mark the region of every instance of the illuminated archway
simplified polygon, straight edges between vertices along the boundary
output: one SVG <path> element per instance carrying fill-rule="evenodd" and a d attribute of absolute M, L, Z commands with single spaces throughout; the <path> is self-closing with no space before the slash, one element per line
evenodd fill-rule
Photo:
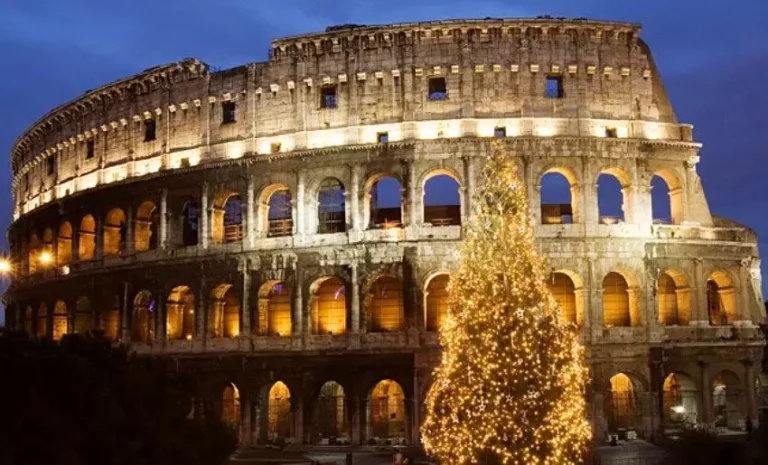
<path fill-rule="evenodd" d="M 641 326 L 640 314 L 636 299 L 636 283 L 628 281 L 628 275 L 614 271 L 607 274 L 603 281 L 603 296 L 602 300 L 603 304 L 603 310 L 604 326 L 609 327 L 632 326 Z"/>
<path fill-rule="evenodd" d="M 629 195 L 630 179 L 628 175 L 622 170 L 615 168 L 610 168 L 602 171 L 599 175 L 597 181 L 597 193 L 599 216 L 600 223 L 605 224 L 613 224 L 622 223 L 628 220 Z"/>
<path fill-rule="evenodd" d="M 666 169 L 655 172 L 651 180 L 651 201 L 653 222 L 656 224 L 681 224 L 683 217 L 683 210 L 684 192 L 678 176 L 672 170 Z"/>
<path fill-rule="evenodd" d="M 366 184 L 366 188 L 364 207 L 364 220 L 372 230 L 378 228 L 384 229 L 402 226 L 402 187 L 399 181 L 393 176 L 381 175 L 373 178 Z"/>
<path fill-rule="evenodd" d="M 241 405 L 240 400 L 240 394 L 238 389 L 234 383 L 230 383 L 224 388 L 222 396 L 222 421 L 236 431 L 239 430 Z"/>
<path fill-rule="evenodd" d="M 366 305 L 368 328 L 368 332 L 387 332 L 404 330 L 405 325 L 404 316 L 403 293 L 402 285 L 399 279 L 391 276 L 381 276 L 373 282 L 366 298 Z"/>
<path fill-rule="evenodd" d="M 425 180 L 423 186 L 423 223 L 435 226 L 461 225 L 461 200 L 460 185 L 454 173 L 446 170 L 436 170 L 428 175 Z"/>
<path fill-rule="evenodd" d="M 284 438 L 292 437 L 292 427 L 291 396 L 288 388 L 282 381 L 277 381 L 270 389 L 268 395 L 268 434 L 271 439 L 279 437 Z"/>
<path fill-rule="evenodd" d="M 736 319 L 736 294 L 733 282 L 728 274 L 723 271 L 716 271 L 710 275 L 706 283 L 707 295 L 707 304 L 709 319 L 711 325 L 731 325 Z"/>
<path fill-rule="evenodd" d="M 633 429 L 636 419 L 636 404 L 635 387 L 630 377 L 623 373 L 618 373 L 610 379 L 611 399 L 611 408 L 609 418 L 609 430 L 614 431 L 621 429 Z"/>
<path fill-rule="evenodd" d="M 103 250 L 104 256 L 118 256 L 125 253 L 127 224 L 126 223 L 126 216 L 123 210 L 115 207 L 106 214 L 103 235 Z"/>
<path fill-rule="evenodd" d="M 214 243 L 227 243 L 238 242 L 242 240 L 244 234 L 243 227 L 243 202 L 240 196 L 234 192 L 228 192 L 219 196 L 214 200 L 213 205 L 211 221 L 211 238 Z"/>
<path fill-rule="evenodd" d="M 28 243 L 28 268 L 29 274 L 35 274 L 39 269 L 39 255 L 41 250 L 41 246 L 40 241 L 36 233 L 31 233 Z"/>
<path fill-rule="evenodd" d="M 327 277 L 317 280 L 310 288 L 311 296 L 310 305 L 312 334 L 321 335 L 336 335 L 346 333 L 346 296 L 344 283 L 339 278 L 333 277 Z"/>
<path fill-rule="evenodd" d="M 560 315 L 564 320 L 579 326 L 583 324 L 584 317 L 583 300 L 583 289 L 581 280 L 574 272 L 562 270 L 551 273 L 548 283 L 549 289 L 556 301 L 561 311 Z"/>
<path fill-rule="evenodd" d="M 744 425 L 745 409 L 744 388 L 739 378 L 733 371 L 727 370 L 723 370 L 719 375 L 714 378 L 712 385 L 715 427 L 718 427 L 741 431 Z"/>
<path fill-rule="evenodd" d="M 657 300 L 659 323 L 666 325 L 689 325 L 691 315 L 690 302 L 690 290 L 685 275 L 679 271 L 675 270 L 667 270 L 658 277 L 657 284 Z"/>
<path fill-rule="evenodd" d="M 292 199 L 291 193 L 287 186 L 283 184 L 272 184 L 263 190 L 259 198 L 259 213 L 260 229 L 265 232 L 268 237 L 274 237 L 289 236 L 293 234 L 294 225 Z"/>
<path fill-rule="evenodd" d="M 347 408 L 344 390 L 340 384 L 334 381 L 327 381 L 321 388 L 314 411 L 314 423 L 316 426 L 316 432 L 320 439 L 330 440 L 332 437 L 337 440 L 346 438 L 348 433 L 346 417 L 347 413 Z"/>
<path fill-rule="evenodd" d="M 93 260 L 95 253 L 96 225 L 95 218 L 89 214 L 83 217 L 80 224 L 79 232 L 78 260 L 82 261 Z"/>
<path fill-rule="evenodd" d="M 168 339 L 184 339 L 191 340 L 196 335 L 195 320 L 195 297 L 189 287 L 185 286 L 177 286 L 170 293 L 167 302 L 167 331 Z"/>
<path fill-rule="evenodd" d="M 67 307 L 64 301 L 59 300 L 55 302 L 53 316 L 53 327 L 52 336 L 53 340 L 58 341 L 62 339 L 62 337 L 68 333 L 68 322 L 69 316 Z"/>
<path fill-rule="evenodd" d="M 82 296 L 77 299 L 75 308 L 74 321 L 74 332 L 80 334 L 85 334 L 93 329 L 93 316 L 90 302 L 88 298 L 84 296 Z"/>
<path fill-rule="evenodd" d="M 140 252 L 157 249 L 158 245 L 159 233 L 158 235 L 159 217 L 159 213 L 155 204 L 150 201 L 145 201 L 137 208 L 136 217 L 134 221 L 134 231 L 135 251 Z"/>
<path fill-rule="evenodd" d="M 318 234 L 324 234 L 344 232 L 346 228 L 345 191 L 343 184 L 337 178 L 326 178 L 321 184 L 318 193 L 318 205 L 317 209 L 318 221 Z"/>
<path fill-rule="evenodd" d="M 140 342 L 144 343 L 154 341 L 156 333 L 155 331 L 156 321 L 156 304 L 152 297 L 151 291 L 143 290 L 137 293 L 133 301 L 133 305 L 131 319 L 131 326 L 130 337 L 133 342 Z"/>
<path fill-rule="evenodd" d="M 37 324 L 36 333 L 39 338 L 43 338 L 48 336 L 48 311 L 47 307 L 45 303 L 41 303 L 38 308 L 37 317 Z"/>
<path fill-rule="evenodd" d="M 691 377 L 684 373 L 676 372 L 678 373 L 670 373 L 665 379 L 663 386 L 663 408 L 662 417 L 667 427 L 675 427 L 688 428 L 696 425 L 698 418 L 698 406 L 697 404 L 698 394 L 695 381 Z"/>
<path fill-rule="evenodd" d="M 553 167 L 544 172 L 540 179 L 540 197 L 541 219 L 542 224 L 569 224 L 577 222 L 578 215 L 577 213 L 578 187 L 576 181 L 576 177 L 570 169 L 562 167 Z"/>
<path fill-rule="evenodd" d="M 210 326 L 211 336 L 215 338 L 225 337 L 230 338 L 237 337 L 240 332 L 240 300 L 234 287 L 230 284 L 221 284 L 212 290 L 210 298 Z"/>
<path fill-rule="evenodd" d="M 275 280 L 268 281 L 262 285 L 259 291 L 259 330 L 260 334 L 272 336 L 290 336 L 292 332 L 291 297 L 291 292 L 288 286 L 284 282 Z"/>
<path fill-rule="evenodd" d="M 370 432 L 373 438 L 386 439 L 405 438 L 405 396 L 402 388 L 397 382 L 390 379 L 379 381 L 371 391 L 368 401 L 369 409 L 368 413 Z"/>
<path fill-rule="evenodd" d="M 72 249 L 73 229 L 71 223 L 65 221 L 60 225 L 58 234 L 56 240 L 56 262 L 58 266 L 63 266 L 72 262 Z"/>
<path fill-rule="evenodd" d="M 426 287 L 425 294 L 425 322 L 427 331 L 439 331 L 448 313 L 448 286 L 450 279 L 450 275 L 446 273 L 442 273 L 434 276 L 430 279 Z"/>

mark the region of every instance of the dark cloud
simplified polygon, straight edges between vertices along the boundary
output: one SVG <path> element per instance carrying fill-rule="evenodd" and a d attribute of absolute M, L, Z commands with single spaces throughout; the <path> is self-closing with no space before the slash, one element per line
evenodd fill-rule
<path fill-rule="evenodd" d="M 0 134 L 0 146 L 6 154 L 20 132 L 45 112 L 87 90 L 152 66 L 192 56 L 222 68 L 265 59 L 271 38 L 321 30 L 328 25 L 346 23 L 372 24 L 470 17 L 529 17 L 543 14 L 638 22 L 644 24 L 643 37 L 651 46 L 680 120 L 696 125 L 695 138 L 705 143 L 700 169 L 713 212 L 750 225 L 768 238 L 768 218 L 765 214 L 768 190 L 758 167 L 767 152 L 764 110 L 768 100 L 759 79 L 768 73 L 768 30 L 763 23 L 768 14 L 768 2 L 746 0 L 728 5 L 716 0 L 650 0 L 642 2 L 583 0 L 522 1 L 496 0 L 390 0 L 386 2 L 353 0 L 311 0 L 276 2 L 261 0 L 137 0 L 121 3 L 92 0 L 7 0 L 0 4 L 0 97 L 4 104 Z M 0 227 L 5 230 L 10 220 L 10 169 L 0 171 Z"/>

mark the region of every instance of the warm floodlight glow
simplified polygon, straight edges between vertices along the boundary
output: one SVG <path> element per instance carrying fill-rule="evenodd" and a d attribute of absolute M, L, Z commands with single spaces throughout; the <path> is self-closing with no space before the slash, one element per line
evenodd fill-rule
<path fill-rule="evenodd" d="M 676 414 L 681 414 L 685 412 L 685 410 L 684 406 L 680 405 L 679 405 L 672 407 L 673 412 L 678 413 Z"/>
<path fill-rule="evenodd" d="M 39 257 L 39 262 L 43 265 L 47 265 L 53 262 L 53 257 L 51 253 L 47 251 L 42 251 Z"/>
<path fill-rule="evenodd" d="M 2 257 L 4 258 L 0 258 L 0 274 L 4 274 L 2 275 L 9 274 L 11 271 L 11 265 L 10 261 L 6 258 Z"/>
<path fill-rule="evenodd" d="M 67 265 L 63 265 L 60 270 L 61 274 L 65 276 L 70 274 L 70 267 Z"/>

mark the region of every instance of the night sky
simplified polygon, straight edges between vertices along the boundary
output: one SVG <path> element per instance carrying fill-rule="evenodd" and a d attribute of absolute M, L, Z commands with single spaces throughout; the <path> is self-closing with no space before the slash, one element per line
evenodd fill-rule
<path fill-rule="evenodd" d="M 743 0 L 729 4 L 713 0 L 661 0 L 647 1 L 549 0 L 504 1 L 478 0 L 391 0 L 385 1 L 313 0 L 270 2 L 263 0 L 134 0 L 128 3 L 88 0 L 4 0 L 0 4 L 0 99 L 4 103 L 0 118 L 0 148 L 7 157 L 14 141 L 28 126 L 52 108 L 94 88 L 153 66 L 193 56 L 218 69 L 266 60 L 271 38 L 324 30 L 327 26 L 347 23 L 372 24 L 458 18 L 558 16 L 639 22 L 643 25 L 642 36 L 651 48 L 679 121 L 694 124 L 694 139 L 704 143 L 699 169 L 712 213 L 728 217 L 756 229 L 764 252 L 768 233 L 768 186 L 762 157 L 768 156 L 768 95 L 764 81 L 768 73 L 768 2 L 764 0 Z M 10 163 L 0 174 L 0 228 L 6 230 L 11 218 Z"/>

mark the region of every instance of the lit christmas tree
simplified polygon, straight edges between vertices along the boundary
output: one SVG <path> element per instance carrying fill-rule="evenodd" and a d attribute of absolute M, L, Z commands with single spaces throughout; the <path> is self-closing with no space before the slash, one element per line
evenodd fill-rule
<path fill-rule="evenodd" d="M 475 199 L 476 216 L 467 229 L 461 252 L 461 266 L 449 283 L 449 311 L 440 333 L 443 355 L 427 398 L 427 416 L 423 428 L 423 439 L 426 450 L 443 465 L 496 464 L 580 464 L 592 432 L 586 419 L 584 392 L 589 373 L 583 363 L 583 349 L 571 324 L 560 318 L 558 307 L 546 285 L 546 266 L 535 245 L 532 219 L 528 209 L 525 186 L 518 176 L 514 159 L 506 154 L 503 142 L 494 141 Z"/>

